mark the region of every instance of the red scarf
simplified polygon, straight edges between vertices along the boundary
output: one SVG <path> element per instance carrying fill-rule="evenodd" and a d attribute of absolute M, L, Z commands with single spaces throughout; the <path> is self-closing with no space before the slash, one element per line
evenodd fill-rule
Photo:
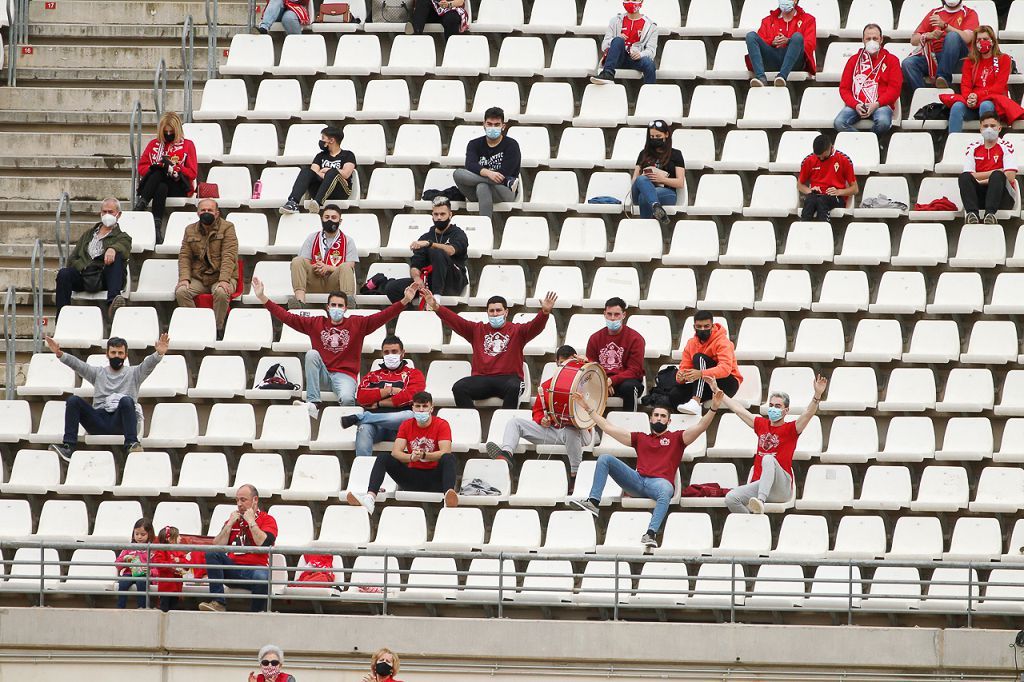
<path fill-rule="evenodd" d="M 324 235 L 322 231 L 312 246 L 312 263 L 326 263 L 331 266 L 336 267 L 345 261 L 345 257 L 347 252 L 347 247 L 345 235 L 339 230 L 338 237 L 327 251 L 324 253 L 325 244 Z"/>
<path fill-rule="evenodd" d="M 869 104 L 878 102 L 878 80 L 884 59 L 879 58 L 876 64 L 866 50 L 861 49 L 857 63 L 854 68 L 852 87 L 853 97 L 862 103 Z"/>

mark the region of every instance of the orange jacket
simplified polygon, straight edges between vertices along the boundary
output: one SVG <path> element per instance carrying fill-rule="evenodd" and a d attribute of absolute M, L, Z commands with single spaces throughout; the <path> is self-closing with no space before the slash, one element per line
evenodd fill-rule
<path fill-rule="evenodd" d="M 714 322 L 711 335 L 707 342 L 701 342 L 695 335 L 688 340 L 683 350 L 682 358 L 679 365 L 680 369 L 693 369 L 693 356 L 697 354 L 704 354 L 714 359 L 717 365 L 702 372 L 703 376 L 718 379 L 732 375 L 742 384 L 742 376 L 738 369 L 735 358 L 734 346 L 721 324 Z"/>

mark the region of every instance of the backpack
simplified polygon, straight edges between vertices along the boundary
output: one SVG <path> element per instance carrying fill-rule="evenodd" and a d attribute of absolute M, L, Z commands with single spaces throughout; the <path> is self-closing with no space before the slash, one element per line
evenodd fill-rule
<path fill-rule="evenodd" d="M 914 115 L 914 119 L 921 120 L 948 120 L 950 113 L 950 109 L 940 102 L 934 102 L 921 107 Z"/>
<path fill-rule="evenodd" d="M 288 381 L 283 365 L 279 363 L 275 363 L 269 367 L 262 381 L 257 388 L 265 390 L 283 390 L 294 391 L 299 389 L 298 385 Z"/>

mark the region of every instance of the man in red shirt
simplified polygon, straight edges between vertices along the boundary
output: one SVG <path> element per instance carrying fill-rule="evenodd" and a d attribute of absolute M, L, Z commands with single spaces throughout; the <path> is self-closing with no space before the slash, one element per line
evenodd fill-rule
<path fill-rule="evenodd" d="M 829 222 L 831 218 L 831 210 L 847 206 L 847 197 L 857 194 L 859 188 L 851 159 L 845 154 L 835 150 L 832 140 L 824 135 L 820 135 L 813 141 L 813 153 L 804 158 L 800 169 L 797 188 L 804 197 L 804 204 L 800 218 L 805 221 L 815 220 Z"/>
<path fill-rule="evenodd" d="M 977 224 L 981 218 L 987 224 L 996 224 L 996 212 L 1001 208 L 1008 208 L 1013 205 L 1018 166 L 1013 145 L 1000 137 L 1002 124 L 996 113 L 988 112 L 981 115 L 980 128 L 982 139 L 971 143 L 966 150 L 964 170 L 959 177 L 959 186 L 967 224 Z M 983 205 L 984 211 L 978 209 Z"/>
<path fill-rule="evenodd" d="M 230 553 L 208 552 L 205 556 L 205 563 L 212 565 L 207 570 L 210 591 L 214 596 L 210 601 L 199 603 L 199 610 L 223 613 L 226 609 L 224 597 L 224 579 L 253 581 L 246 585 L 233 582 L 232 587 L 243 587 L 253 594 L 250 605 L 252 613 L 265 610 L 270 559 L 270 553 L 234 552 Z M 229 545 L 241 547 L 273 547 L 278 533 L 277 523 L 273 517 L 259 509 L 259 493 L 252 484 L 244 484 L 237 489 L 235 497 L 237 508 L 229 517 L 212 541 L 212 545 Z"/>
<path fill-rule="evenodd" d="M 404 490 L 444 493 L 444 503 L 446 507 L 458 506 L 458 495 L 455 489 L 456 479 L 456 460 L 451 451 L 452 437 L 450 424 L 445 420 L 432 415 L 433 405 L 431 393 L 420 391 L 412 397 L 412 410 L 414 417 L 403 422 L 399 428 L 392 451 L 380 453 L 377 457 L 370 475 L 367 492 L 360 497 L 350 490 L 346 498 L 349 504 L 355 506 L 361 505 L 372 515 L 376 500 L 386 475 L 390 475 L 399 487 Z"/>
<path fill-rule="evenodd" d="M 904 59 L 902 66 L 904 81 L 910 92 L 924 86 L 926 77 L 934 80 L 934 86 L 941 89 L 948 88 L 953 81 L 953 74 L 960 72 L 962 63 L 974 38 L 974 31 L 979 25 L 979 17 L 975 10 L 965 6 L 962 0 L 942 0 L 942 5 L 928 12 L 911 37 L 911 44 L 917 47 L 915 53 Z"/>
<path fill-rule="evenodd" d="M 623 402 L 623 410 L 634 411 L 639 395 L 643 392 L 645 340 L 641 334 L 626 325 L 626 303 L 621 297 L 611 297 L 606 303 L 604 312 L 605 328 L 593 333 L 588 342 L 586 352 L 587 358 L 600 364 L 605 371 L 608 383 L 608 396 L 619 396 Z"/>
<path fill-rule="evenodd" d="M 879 136 L 890 131 L 896 105 L 900 96 L 903 80 L 898 58 L 883 47 L 884 39 L 880 25 L 867 23 L 862 34 L 863 48 L 849 58 L 842 76 L 839 91 L 845 105 L 834 121 L 836 131 L 854 132 L 858 122 L 869 119 L 873 122 L 872 131 Z"/>
<path fill-rule="evenodd" d="M 511 466 L 515 449 L 522 437 L 534 444 L 556 444 L 564 446 L 570 466 L 570 477 L 574 478 L 582 459 L 584 446 L 592 442 L 592 429 L 581 430 L 567 419 L 551 413 L 550 399 L 548 393 L 551 386 L 552 378 L 540 383 L 533 407 L 532 419 L 513 418 L 506 424 L 501 446 L 491 441 L 486 444 L 486 450 L 489 456 L 495 459 L 503 459 Z M 577 357 L 575 349 L 571 346 L 563 345 L 556 351 L 556 363 L 560 367 L 570 360 Z"/>
<path fill-rule="evenodd" d="M 655 505 L 647 530 L 640 540 L 644 547 L 658 547 L 658 537 L 673 495 L 676 476 L 686 447 L 704 433 L 714 418 L 723 398 L 722 390 L 716 390 L 711 407 L 695 425 L 683 431 L 668 431 L 670 413 L 667 407 L 657 406 L 652 411 L 650 421 L 650 433 L 631 432 L 610 423 L 594 410 L 589 410 L 597 426 L 604 434 L 624 445 L 635 449 L 637 457 L 636 470 L 611 455 L 603 454 L 598 457 L 591 490 L 587 499 L 571 499 L 571 505 L 599 516 L 598 508 L 609 474 L 629 496 L 654 499 Z"/>
<path fill-rule="evenodd" d="M 468 341 L 472 348 L 472 375 L 456 381 L 453 387 L 454 400 L 458 408 L 473 408 L 474 401 L 495 397 L 502 398 L 504 409 L 516 409 L 523 389 L 523 362 L 525 345 L 543 331 L 557 299 L 555 292 L 548 292 L 542 303 L 541 311 L 529 322 L 524 324 L 508 322 L 508 303 L 502 296 L 492 296 L 487 303 L 488 323 L 471 322 L 459 316 L 447 308 L 439 305 L 429 290 L 423 290 L 422 294 L 428 308 L 436 312 L 444 324 Z"/>
<path fill-rule="evenodd" d="M 786 422 L 785 417 L 789 414 L 790 398 L 787 393 L 777 391 L 770 394 L 767 410 L 767 418 L 752 415 L 740 402 L 728 397 L 723 398 L 723 404 L 754 430 L 758 437 L 758 442 L 753 465 L 748 484 L 733 488 L 724 498 L 730 512 L 763 514 L 765 502 L 777 503 L 788 501 L 792 495 L 794 483 L 792 460 L 798 438 L 815 414 L 828 381 L 819 374 L 814 383 L 814 398 L 795 422 Z"/>
<path fill-rule="evenodd" d="M 746 59 L 747 65 L 754 75 L 750 82 L 751 87 L 767 86 L 766 69 L 777 70 L 778 74 L 774 81 L 774 86 L 785 87 L 790 73 L 795 69 L 805 70 L 812 75 L 816 72 L 815 52 L 816 48 L 816 18 L 798 6 L 799 0 L 778 0 L 778 9 L 772 11 L 763 19 L 758 31 L 747 32 L 746 41 L 748 55 Z"/>
<path fill-rule="evenodd" d="M 340 290 L 328 294 L 327 317 L 298 315 L 269 300 L 264 291 L 264 285 L 258 277 L 252 277 L 252 290 L 273 316 L 288 326 L 309 336 L 312 347 L 305 357 L 306 406 L 312 419 L 319 419 L 321 382 L 329 382 L 341 405 L 355 404 L 356 383 L 364 337 L 399 315 L 416 294 L 419 284 L 413 283 L 406 288 L 404 298 L 383 310 L 368 316 L 347 315 L 348 295 Z M 303 404 L 300 400 L 294 404 Z"/>

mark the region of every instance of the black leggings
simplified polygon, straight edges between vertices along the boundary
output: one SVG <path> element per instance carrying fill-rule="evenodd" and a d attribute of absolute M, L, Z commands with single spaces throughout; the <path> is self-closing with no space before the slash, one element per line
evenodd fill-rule
<path fill-rule="evenodd" d="M 474 408 L 473 401 L 491 398 L 502 398 L 504 409 L 517 409 L 524 379 L 516 375 L 491 375 L 489 376 L 471 376 L 460 379 L 453 384 L 453 395 L 457 408 Z"/>
<path fill-rule="evenodd" d="M 156 243 L 162 243 L 162 223 L 164 216 L 167 197 L 186 197 L 189 189 L 189 184 L 185 178 L 180 176 L 176 178 L 166 174 L 163 166 L 154 165 L 139 182 L 138 197 L 147 204 L 151 203 L 151 210 L 154 220 L 156 231 Z"/>
<path fill-rule="evenodd" d="M 455 11 L 450 11 L 438 16 L 433 4 L 430 0 L 416 0 L 412 20 L 412 24 L 415 34 L 422 34 L 426 23 L 440 23 L 443 28 L 445 40 L 460 32 L 461 24 L 461 18 L 459 13 Z"/>
<path fill-rule="evenodd" d="M 701 378 L 700 380 L 688 383 L 678 384 L 669 391 L 670 406 L 684 404 L 695 397 L 701 402 L 712 399 L 712 388 Z M 716 379 L 717 384 L 727 396 L 731 397 L 735 395 L 739 387 L 739 382 L 736 377 L 729 375 L 725 377 Z M 694 369 L 706 370 L 717 365 L 716 361 L 707 355 L 698 353 L 692 356 L 692 364 Z"/>
<path fill-rule="evenodd" d="M 328 169 L 323 178 L 307 167 L 300 170 L 288 199 L 297 203 L 301 200 L 304 194 L 308 192 L 310 197 L 322 205 L 329 199 L 343 201 L 349 198 L 351 190 L 350 184 L 339 173 L 337 169 Z"/>
<path fill-rule="evenodd" d="M 969 171 L 962 173 L 959 177 L 959 186 L 965 213 L 978 213 L 981 207 L 989 214 L 994 214 L 1002 208 L 1012 208 L 1013 202 L 1013 196 L 1006 191 L 1006 178 L 1003 170 L 996 170 L 990 175 L 988 184 L 980 184 Z"/>
<path fill-rule="evenodd" d="M 391 452 L 383 452 L 377 455 L 369 478 L 368 491 L 372 493 L 379 492 L 386 474 L 391 476 L 401 490 L 444 493 L 455 488 L 456 478 L 456 465 L 455 456 L 450 452 L 443 455 L 438 461 L 438 467 L 431 469 L 413 468 L 391 456 Z"/>

